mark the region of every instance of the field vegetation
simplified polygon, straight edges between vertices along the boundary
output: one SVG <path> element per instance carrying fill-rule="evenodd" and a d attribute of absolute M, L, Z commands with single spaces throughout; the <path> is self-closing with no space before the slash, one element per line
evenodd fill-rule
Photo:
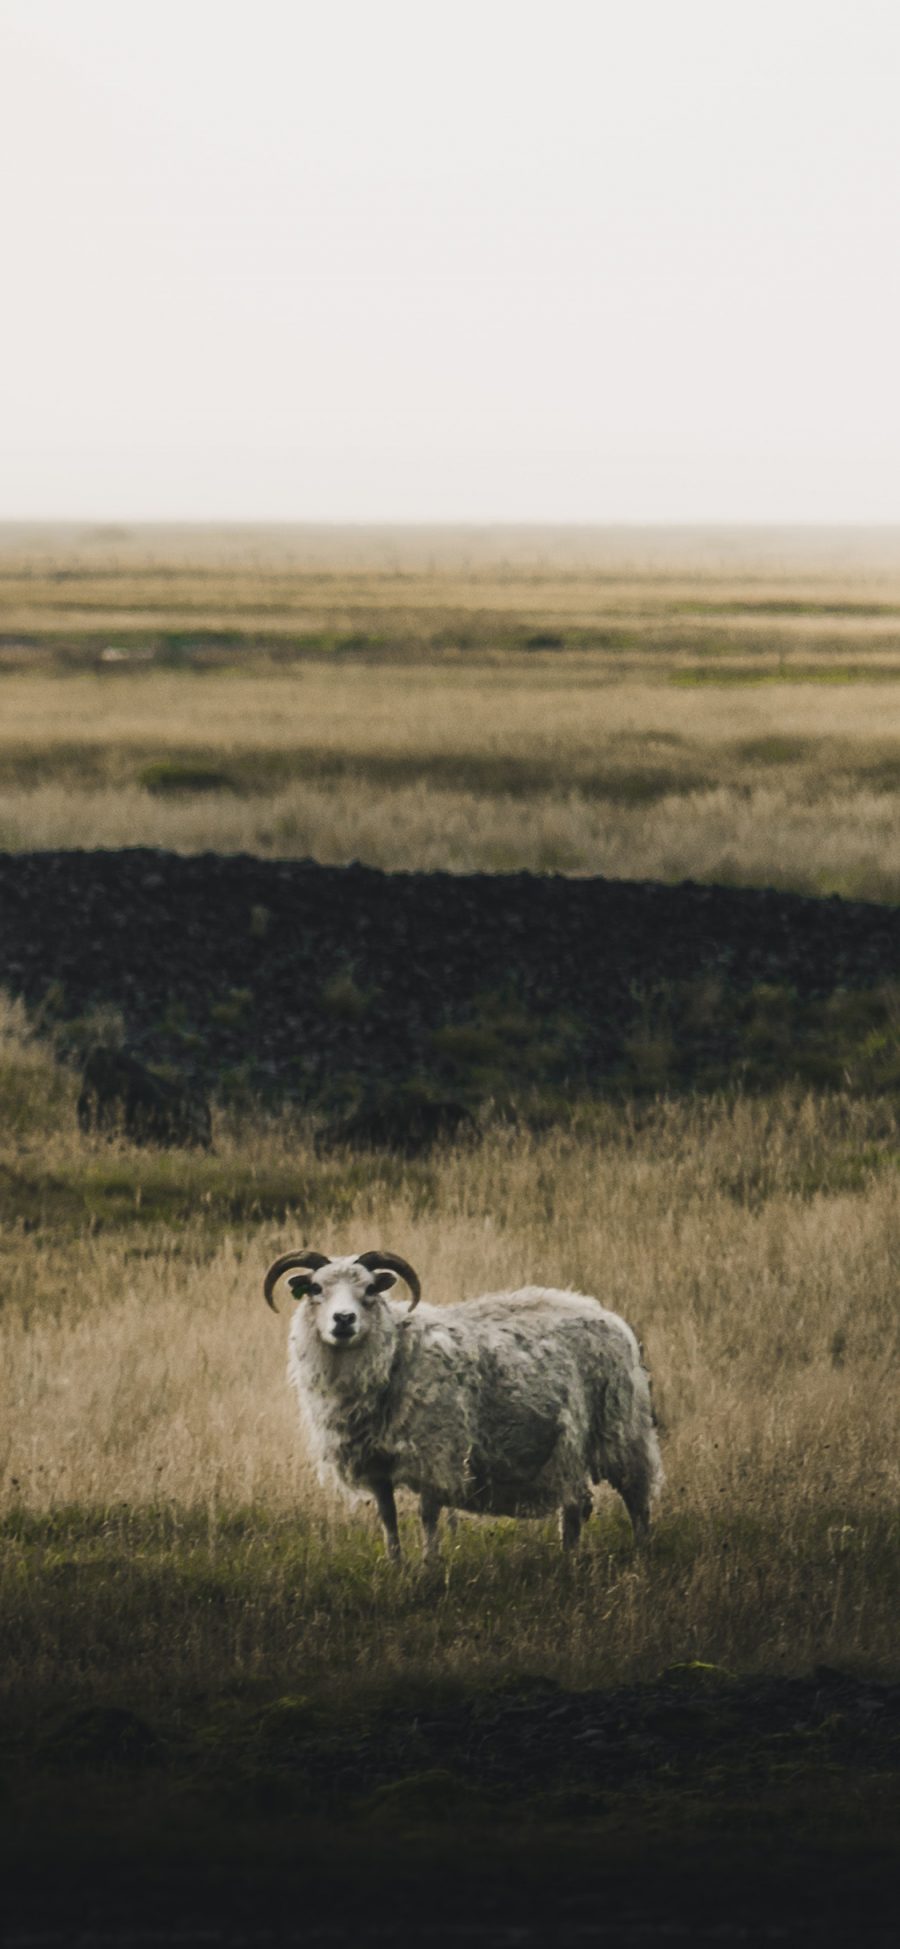
<path fill-rule="evenodd" d="M 6 532 L 0 539 L 0 845 L 9 849 L 137 844 L 361 861 L 389 869 L 530 870 L 759 884 L 877 899 L 897 898 L 900 868 L 894 801 L 900 770 L 894 719 L 900 702 L 900 556 L 893 536 L 739 536 L 369 533 Z"/>
<path fill-rule="evenodd" d="M 805 1015 L 777 986 L 755 990 L 733 1026 L 754 1095 L 716 1072 L 702 1097 L 680 1077 L 685 1033 L 708 1029 L 715 995 L 659 997 L 629 1041 L 629 1070 L 604 1102 L 572 1089 L 534 1127 L 496 1120 L 480 1098 L 475 1139 L 416 1159 L 315 1149 L 316 1119 L 231 1095 L 217 1105 L 213 1153 L 167 1153 L 81 1136 L 75 1122 L 74 1026 L 9 999 L 0 1007 L 0 1777 L 7 1870 L 28 1915 L 91 1928 L 113 1908 L 259 1925 L 256 1890 L 283 1886 L 286 1914 L 335 1915 L 346 1890 L 334 1870 L 336 1838 L 348 1838 L 366 1901 L 436 1873 L 466 1928 L 493 1888 L 501 1919 L 602 1888 L 628 1914 L 656 1871 L 665 1920 L 680 1876 L 694 1903 L 719 1884 L 730 1927 L 735 1871 L 758 1902 L 770 1869 L 783 1893 L 828 1939 L 833 1884 L 853 1919 L 887 1896 L 897 1805 L 896 1749 L 869 1736 L 896 1694 L 900 1556 L 896 1273 L 899 1251 L 896 986 L 834 995 Z M 239 532 L 18 530 L 0 532 L 0 848 L 153 845 L 364 860 L 388 868 L 514 869 L 753 883 L 894 900 L 900 887 L 895 716 L 900 696 L 900 544 L 883 535 Z M 577 1558 L 561 1558 L 551 1524 L 460 1521 L 431 1570 L 419 1563 L 413 1508 L 403 1508 L 404 1566 L 387 1565 L 373 1513 L 331 1501 L 311 1473 L 284 1378 L 285 1325 L 263 1307 L 260 1278 L 276 1251 L 303 1242 L 328 1252 L 385 1245 L 410 1257 L 432 1302 L 535 1279 L 595 1292 L 636 1326 L 653 1372 L 667 1480 L 649 1550 L 635 1556 L 624 1511 L 606 1491 Z M 557 1744 L 520 1787 L 516 1770 L 485 1788 L 538 1699 Z M 440 1754 L 440 1712 L 470 1715 L 465 1778 Z M 831 1088 L 783 1082 L 811 1032 Z M 603 1734 L 576 1696 L 613 1686 Z M 74 1025 L 114 1042 L 113 1019 Z"/>
<path fill-rule="evenodd" d="M 895 1383 L 899 1346 L 894 1282 L 900 1236 L 893 1105 L 803 1094 L 613 1109 L 541 1137 L 488 1128 L 479 1146 L 416 1163 L 318 1159 L 306 1131 L 290 1120 L 219 1122 L 215 1155 L 184 1159 L 84 1139 L 74 1131 L 74 1082 L 10 1010 L 3 1046 L 3 1099 L 26 1107 L 3 1147 L 3 1665 L 8 1701 L 29 1716 L 55 1698 L 147 1699 L 303 1677 L 303 1686 L 344 1698 L 377 1681 L 479 1682 L 529 1670 L 576 1685 L 647 1677 L 673 1661 L 700 1657 L 737 1669 L 798 1669 L 818 1660 L 878 1672 L 893 1661 L 900 1571 Z M 435 1303 L 535 1277 L 598 1292 L 641 1331 L 654 1374 L 668 1480 L 650 1554 L 635 1559 L 623 1511 L 606 1495 L 579 1560 L 561 1561 L 550 1524 L 466 1523 L 446 1543 L 436 1578 L 417 1566 L 412 1513 L 405 1519 L 411 1563 L 399 1574 L 385 1563 L 374 1517 L 330 1502 L 310 1475 L 283 1376 L 284 1329 L 261 1304 L 260 1275 L 276 1250 L 305 1240 L 333 1252 L 383 1242 L 410 1255 Z"/>
<path fill-rule="evenodd" d="M 897 1800 L 890 1702 L 900 1585 L 896 1418 L 899 1135 L 893 1101 L 802 1093 L 601 1106 L 540 1136 L 488 1125 L 477 1145 L 419 1162 L 318 1156 L 300 1119 L 218 1114 L 214 1155 L 168 1155 L 80 1137 L 74 1126 L 75 1081 L 12 1006 L 4 1015 L 0 1355 L 0 1791 L 5 1799 L 3 1870 L 10 1903 L 30 1924 L 182 1916 L 254 1926 L 281 1906 L 357 1928 L 362 1891 L 392 1918 L 446 1884 L 447 1914 L 519 1916 L 592 1900 L 598 1873 L 614 1906 L 810 1909 L 834 1923 L 820 1869 L 823 1846 L 835 1848 L 844 1919 L 889 1906 Z M 562 1558 L 551 1523 L 461 1520 L 432 1568 L 420 1563 L 414 1509 L 403 1510 L 404 1566 L 388 1565 L 372 1511 L 335 1504 L 311 1475 L 284 1375 L 285 1326 L 263 1307 L 260 1275 L 274 1252 L 302 1241 L 333 1252 L 385 1242 L 411 1256 L 433 1302 L 536 1277 L 596 1291 L 636 1325 L 653 1371 L 667 1479 L 649 1550 L 637 1557 L 620 1504 L 605 1490 L 578 1557 Z M 352 1848 L 355 1875 L 334 1885 L 335 1828 Z"/>

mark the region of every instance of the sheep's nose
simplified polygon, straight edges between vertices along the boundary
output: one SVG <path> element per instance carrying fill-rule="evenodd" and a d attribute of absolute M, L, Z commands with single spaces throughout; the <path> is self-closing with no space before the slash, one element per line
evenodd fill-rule
<path fill-rule="evenodd" d="M 333 1327 L 345 1329 L 354 1327 L 356 1323 L 356 1317 L 354 1313 L 346 1312 L 341 1312 L 333 1314 Z"/>

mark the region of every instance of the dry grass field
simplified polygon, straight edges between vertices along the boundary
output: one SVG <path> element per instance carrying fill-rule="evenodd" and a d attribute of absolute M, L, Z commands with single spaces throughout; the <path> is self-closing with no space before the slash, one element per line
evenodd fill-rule
<path fill-rule="evenodd" d="M 2 531 L 0 535 L 0 846 L 9 848 L 137 844 L 360 860 L 390 869 L 530 870 L 779 885 L 801 890 L 895 900 L 900 883 L 895 794 L 899 778 L 900 548 L 896 535 L 504 531 Z"/>
<path fill-rule="evenodd" d="M 896 1090 L 858 1075 L 853 1094 L 786 1089 L 561 1105 L 542 1132 L 483 1121 L 477 1142 L 411 1161 L 317 1150 L 303 1118 L 219 1106 L 211 1155 L 139 1150 L 77 1133 L 74 1076 L 14 1001 L 0 1008 L 0 1781 L 8 1862 L 28 1914 L 92 1928 L 107 1899 L 128 1916 L 237 1915 L 243 1890 L 278 1884 L 295 1921 L 299 1887 L 332 1925 L 335 1834 L 348 1835 L 364 1889 L 393 1890 L 438 1870 L 469 1932 L 468 1888 L 564 1902 L 573 1888 L 619 1887 L 623 1914 L 662 1862 L 659 1903 L 701 1856 L 731 1918 L 731 1870 L 759 1892 L 772 1861 L 787 1905 L 818 1887 L 826 1941 L 833 1860 L 848 1915 L 887 1900 L 897 1776 L 867 1736 L 896 1679 L 900 1570 L 897 1263 L 900 1256 Z M 513 869 L 724 881 L 896 900 L 900 891 L 897 718 L 900 694 L 900 540 L 896 535 L 64 530 L 0 530 L 0 848 L 157 846 L 363 860 L 387 868 Z M 410 1257 L 435 1303 L 536 1278 L 596 1292 L 641 1333 L 654 1378 L 667 1479 L 649 1551 L 637 1557 L 618 1501 L 604 1492 L 577 1558 L 561 1558 L 551 1524 L 461 1521 L 427 1571 L 407 1506 L 403 1568 L 387 1565 L 373 1514 L 330 1501 L 311 1474 L 284 1377 L 285 1325 L 262 1305 L 261 1274 L 276 1251 L 301 1242 L 336 1251 L 383 1245 Z M 598 1748 L 559 1744 L 545 1780 L 482 1797 L 478 1767 L 504 1750 L 498 1716 L 550 1688 L 643 1687 L 616 1700 Z M 449 1773 L 420 1729 L 442 1699 L 474 1713 L 474 1788 Z M 748 1673 L 777 1688 L 777 1721 L 737 1720 Z M 886 1686 L 822 1719 L 836 1669 Z M 369 1792 L 387 1735 L 401 1779 Z M 332 1797 L 313 1805 L 310 1752 Z M 819 1717 L 800 1724 L 800 1673 Z M 877 1039 L 896 1038 L 893 1002 Z"/>
<path fill-rule="evenodd" d="M 62 643 L 116 626 L 128 638 L 148 629 L 207 630 L 291 637 L 369 631 L 412 645 L 448 646 L 535 628 L 591 631 L 633 625 L 633 649 L 651 652 L 661 630 L 688 651 L 738 637 L 801 646 L 805 637 L 822 637 L 835 649 L 844 637 L 872 639 L 873 653 L 896 644 L 900 602 L 900 538 L 896 529 L 559 527 L 115 526 L 36 525 L 0 523 L 0 594 L 4 632 L 45 633 Z"/>
<path fill-rule="evenodd" d="M 897 1138 L 891 1099 L 791 1098 L 612 1109 L 540 1139 L 489 1131 L 479 1149 L 406 1166 L 317 1159 L 296 1123 L 221 1124 L 216 1156 L 198 1161 L 90 1146 L 72 1133 L 73 1084 L 14 1007 L 5 1018 L 3 1192 L 6 1592 L 17 1591 L 7 1669 L 13 1689 L 190 1682 L 201 1669 L 248 1677 L 295 1662 L 335 1679 L 320 1619 L 339 1615 L 357 1670 L 376 1609 L 385 1668 L 471 1673 L 531 1664 L 582 1684 L 697 1655 L 737 1664 L 890 1660 L 899 1571 L 890 1351 L 896 1358 Z M 900 884 L 895 705 L 900 701 L 900 539 L 892 534 L 92 530 L 0 532 L 0 844 L 10 847 L 135 844 L 301 854 L 394 867 L 513 868 L 736 880 L 895 898 Z M 647 1338 L 665 1427 L 669 1482 L 652 1557 L 635 1564 L 617 1508 L 606 1507 L 581 1562 L 561 1565 L 545 1532 L 465 1525 L 446 1551 L 440 1591 L 387 1574 L 373 1526 L 326 1505 L 307 1477 L 281 1375 L 282 1337 L 257 1302 L 260 1266 L 282 1242 L 301 1236 L 327 1248 L 381 1239 L 413 1257 L 436 1301 L 535 1274 L 601 1291 Z M 197 1579 L 216 1601 L 194 1607 Z"/>
<path fill-rule="evenodd" d="M 900 1231 L 896 1117 L 890 1105 L 803 1096 L 599 1111 L 594 1124 L 534 1138 L 497 1129 L 476 1148 L 412 1164 L 319 1160 L 301 1129 L 287 1122 L 220 1125 L 215 1156 L 187 1159 L 96 1144 L 72 1133 L 74 1084 L 11 1010 L 2 1055 L 4 1100 L 23 1109 L 3 1148 L 2 1470 L 4 1687 L 15 1714 L 53 1698 L 151 1698 L 303 1673 L 303 1683 L 343 1697 L 377 1678 L 478 1682 L 525 1669 L 578 1685 L 646 1677 L 673 1661 L 700 1657 L 737 1669 L 801 1669 L 817 1661 L 877 1672 L 893 1667 L 900 1586 L 895 1386 L 899 1345 L 895 1290 Z M 411 1514 L 405 1571 L 388 1567 L 373 1517 L 331 1504 L 309 1474 L 284 1374 L 284 1328 L 261 1304 L 260 1275 L 274 1251 L 304 1239 L 334 1252 L 382 1241 L 412 1257 L 435 1303 L 537 1276 L 599 1293 L 645 1337 L 663 1430 L 667 1483 L 650 1554 L 636 1560 L 619 1503 L 606 1494 L 578 1561 L 561 1561 L 550 1525 L 466 1522 L 446 1543 L 437 1577 L 419 1568 Z M 16 1185 L 31 1191 L 29 1227 L 15 1220 Z"/>
<path fill-rule="evenodd" d="M 896 1625 L 900 1594 L 896 1269 L 900 1244 L 897 1117 L 891 1102 L 795 1094 L 598 1109 L 595 1119 L 536 1138 L 497 1128 L 476 1147 L 414 1163 L 318 1157 L 299 1124 L 219 1118 L 213 1157 L 136 1152 L 73 1134 L 74 1083 L 11 1012 L 2 1052 L 3 1101 L 14 1108 L 0 1147 L 0 1269 L 0 1791 L 5 1796 L 0 1871 L 24 1930 L 150 1926 L 190 1943 L 216 1926 L 246 1942 L 301 1905 L 314 1940 L 358 1938 L 371 1913 L 412 1927 L 440 1887 L 448 1942 L 557 1914 L 593 1916 L 600 1883 L 607 1914 L 690 1914 L 814 1919 L 817 1942 L 859 1940 L 863 1919 L 890 1914 L 896 1839 Z M 578 1557 L 562 1557 L 551 1523 L 462 1520 L 432 1568 L 420 1563 L 414 1510 L 401 1514 L 406 1562 L 390 1566 L 372 1513 L 332 1503 L 310 1473 L 284 1371 L 286 1321 L 264 1308 L 260 1274 L 275 1251 L 303 1240 L 333 1251 L 386 1242 L 412 1257 L 434 1302 L 536 1275 L 596 1291 L 641 1331 L 654 1375 L 667 1478 L 650 1545 L 637 1557 L 618 1500 L 603 1490 Z"/>

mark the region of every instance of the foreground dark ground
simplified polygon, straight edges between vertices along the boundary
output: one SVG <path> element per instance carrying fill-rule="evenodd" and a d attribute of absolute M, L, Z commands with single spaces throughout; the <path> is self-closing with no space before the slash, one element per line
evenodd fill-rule
<path fill-rule="evenodd" d="M 537 1677 L 478 1692 L 414 1691 L 403 1701 L 375 1697 L 339 1717 L 305 1694 L 195 1698 L 151 1721 L 125 1707 L 56 1711 L 4 1740 L 4 1876 L 10 1937 L 214 1940 L 632 1943 L 679 1939 L 829 1943 L 896 1940 L 900 1820 L 900 1687 L 821 1668 L 804 1678 L 733 1677 L 712 1667 L 689 1663 L 640 1686 L 573 1694 Z"/>

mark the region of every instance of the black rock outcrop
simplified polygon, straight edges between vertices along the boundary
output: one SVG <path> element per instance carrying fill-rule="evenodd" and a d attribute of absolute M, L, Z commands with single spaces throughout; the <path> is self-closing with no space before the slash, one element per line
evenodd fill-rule
<path fill-rule="evenodd" d="M 678 1014 L 685 995 L 710 994 L 694 1036 L 699 1048 L 719 1037 L 725 1061 L 742 997 L 779 991 L 806 1008 L 845 990 L 871 991 L 900 977 L 900 909 L 759 890 L 517 875 L 384 874 L 372 869 L 210 854 L 186 857 L 144 850 L 0 855 L 0 983 L 48 1018 L 82 1018 L 102 1003 L 122 1010 L 128 1047 L 207 1086 L 233 1084 L 275 1099 L 352 1101 L 352 1090 L 419 1075 L 470 1095 L 502 1070 L 512 1081 L 602 1087 L 655 996 Z M 715 996 L 731 998 L 723 1014 Z"/>

